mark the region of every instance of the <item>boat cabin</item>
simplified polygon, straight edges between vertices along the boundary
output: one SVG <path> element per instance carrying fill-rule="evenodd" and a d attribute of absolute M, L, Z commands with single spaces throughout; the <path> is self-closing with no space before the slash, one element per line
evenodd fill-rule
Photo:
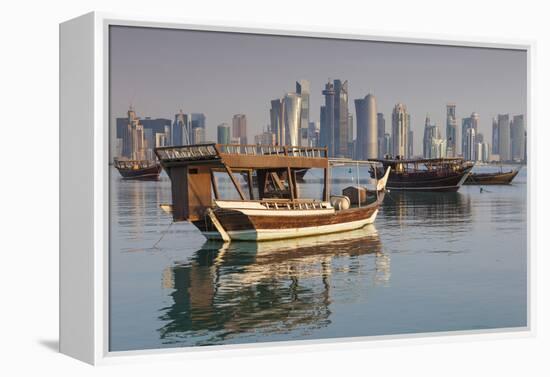
<path fill-rule="evenodd" d="M 211 206 L 212 198 L 219 200 L 223 199 L 218 187 L 217 177 L 221 172 L 229 178 L 241 201 L 260 201 L 276 206 L 286 202 L 285 205 L 300 206 L 296 172 L 317 167 L 324 170 L 323 197 L 325 203 L 329 201 L 328 175 L 329 163 L 326 148 L 306 147 L 294 147 L 265 145 L 202 144 L 198 145 L 163 147 L 157 148 L 155 152 L 172 181 L 172 205 L 173 217 L 175 221 L 187 220 L 192 221 L 202 218 L 205 208 Z M 311 205 L 322 205 L 319 203 L 309 201 Z M 257 185 L 257 190 L 252 189 Z"/>

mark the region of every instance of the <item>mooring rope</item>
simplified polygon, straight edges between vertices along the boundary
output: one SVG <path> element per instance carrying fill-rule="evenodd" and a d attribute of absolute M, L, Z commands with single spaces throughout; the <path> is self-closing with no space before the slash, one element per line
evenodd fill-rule
<path fill-rule="evenodd" d="M 173 220 L 168 226 L 162 233 L 161 237 L 158 240 L 152 247 L 154 249 L 156 249 L 158 244 L 159 244 L 166 234 L 170 228 L 174 223 Z"/>

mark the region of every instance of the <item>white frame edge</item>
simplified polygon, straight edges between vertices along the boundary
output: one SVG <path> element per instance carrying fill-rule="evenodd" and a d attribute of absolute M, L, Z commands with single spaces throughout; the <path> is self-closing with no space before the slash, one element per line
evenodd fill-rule
<path fill-rule="evenodd" d="M 536 192 L 533 174 L 528 174 L 528 304 L 527 327 L 520 328 L 462 331 L 299 341 L 148 350 L 109 352 L 109 257 L 109 178 L 107 169 L 109 156 L 109 64 L 108 57 L 109 39 L 108 30 L 110 25 L 180 29 L 361 40 L 440 45 L 527 50 L 527 93 L 528 171 L 534 170 L 533 153 L 535 133 L 531 120 L 535 112 L 532 99 L 535 41 L 474 37 L 457 37 L 411 33 L 394 33 L 325 27 L 277 25 L 256 25 L 252 23 L 187 20 L 92 12 L 60 24 L 60 352 L 91 364 L 105 364 L 149 361 L 154 360 L 223 357 L 316 350 L 336 350 L 398 345 L 499 339 L 534 336 L 534 255 L 534 228 L 532 224 L 536 210 L 532 205 Z"/>

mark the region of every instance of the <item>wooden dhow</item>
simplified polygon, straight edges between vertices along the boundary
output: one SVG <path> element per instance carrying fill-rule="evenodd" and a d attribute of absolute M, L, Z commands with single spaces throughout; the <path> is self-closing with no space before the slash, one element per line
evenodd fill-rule
<path fill-rule="evenodd" d="M 464 183 L 466 185 L 505 185 L 510 184 L 519 172 L 519 169 L 514 169 L 507 172 L 481 173 L 470 173 Z"/>
<path fill-rule="evenodd" d="M 435 159 L 387 159 L 375 160 L 382 163 L 384 167 L 391 168 L 391 172 L 388 179 L 387 186 L 388 190 L 417 191 L 457 191 L 467 178 L 474 164 L 461 158 L 437 158 Z"/>
<path fill-rule="evenodd" d="M 337 164 L 351 163 L 369 165 L 375 177 L 376 187 L 369 191 L 362 187 L 347 188 L 362 193 L 351 200 L 347 195 L 331 195 L 330 181 L 331 161 L 327 156 L 327 148 L 250 145 L 201 144 L 185 146 L 163 147 L 155 149 L 155 153 L 171 180 L 172 204 L 162 209 L 170 209 L 174 221 L 190 221 L 209 239 L 256 241 L 283 239 L 340 232 L 358 229 L 374 222 L 383 199 L 389 168 L 384 175 L 376 176 L 382 165 L 368 161 L 337 160 Z M 305 169 L 323 169 L 323 190 L 321 199 L 301 198 L 295 172 Z M 220 174 L 228 177 L 239 198 L 235 199 L 225 199 L 218 187 L 218 178 Z"/>
<path fill-rule="evenodd" d="M 114 165 L 122 177 L 124 179 L 147 180 L 156 180 L 158 179 L 162 169 L 161 165 L 157 161 L 141 160 L 122 160 L 114 159 Z"/>

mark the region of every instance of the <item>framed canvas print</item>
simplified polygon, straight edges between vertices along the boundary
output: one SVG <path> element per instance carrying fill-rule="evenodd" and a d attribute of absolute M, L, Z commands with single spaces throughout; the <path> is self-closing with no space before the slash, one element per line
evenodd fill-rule
<path fill-rule="evenodd" d="M 530 43 L 440 40 L 318 30 L 255 29 L 242 25 L 206 25 L 92 13 L 60 24 L 61 307 L 60 351 L 92 364 L 133 356 L 151 357 L 169 352 L 177 356 L 191 351 L 295 345 L 451 335 L 482 337 L 492 332 L 523 334 L 531 332 L 530 303 L 529 197 L 530 113 Z"/>

